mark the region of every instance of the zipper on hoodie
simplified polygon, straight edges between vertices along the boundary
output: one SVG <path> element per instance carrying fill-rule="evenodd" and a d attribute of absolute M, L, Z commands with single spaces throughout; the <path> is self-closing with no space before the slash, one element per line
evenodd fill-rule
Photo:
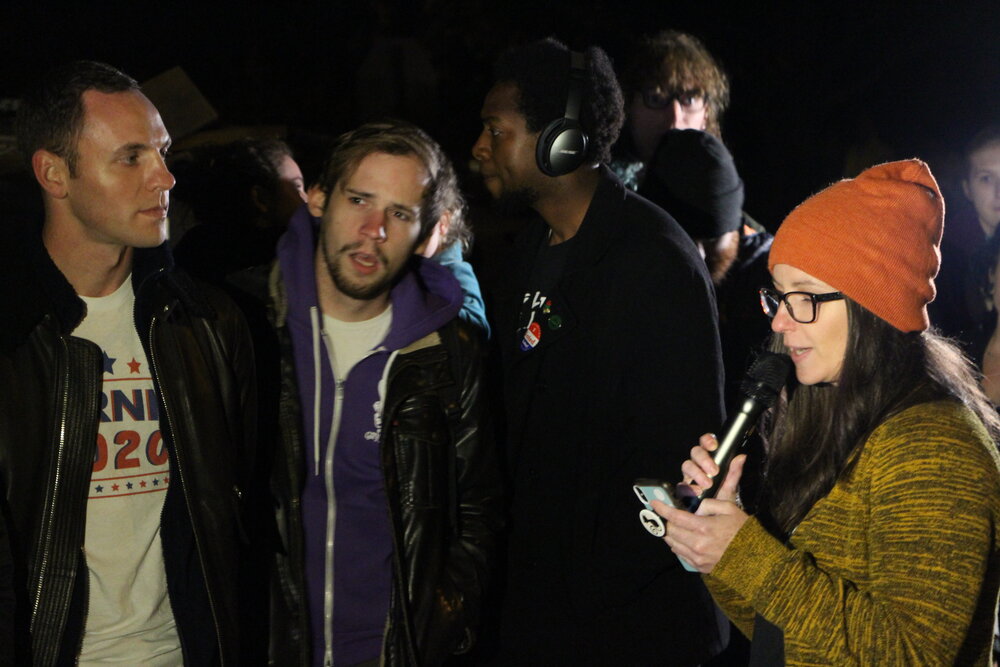
<path fill-rule="evenodd" d="M 333 644 L 334 552 L 333 548 L 336 517 L 335 493 L 333 475 L 334 450 L 340 428 L 344 390 L 343 382 L 339 381 L 334 374 L 335 390 L 331 428 L 323 461 L 323 475 L 327 498 L 324 561 L 324 591 L 323 608 L 324 630 L 324 667 L 333 667 Z M 320 342 L 325 346 L 332 372 L 334 355 L 332 344 L 323 329 L 321 315 L 317 306 L 311 306 L 310 311 L 313 342 L 314 388 L 313 435 L 314 449 L 314 467 L 316 476 L 320 474 L 321 449 L 319 440 L 320 428 L 322 377 Z"/>
<path fill-rule="evenodd" d="M 311 306 L 310 311 L 313 339 L 314 391 L 314 413 L 313 421 L 315 470 L 318 476 L 320 453 L 319 438 L 320 428 L 321 356 L 319 352 L 319 341 L 325 346 L 335 384 L 335 391 L 332 424 L 323 461 L 324 482 L 327 495 L 327 519 L 326 523 L 324 595 L 324 667 L 332 667 L 333 663 L 334 548 L 336 511 L 334 477 L 334 455 L 342 419 L 346 380 L 337 379 L 334 370 L 334 351 L 332 342 L 322 326 L 322 319 L 317 306 Z M 379 385 L 379 397 L 384 394 L 385 376 L 395 353 L 388 360 Z M 374 354 L 385 351 L 384 347 L 380 345 L 359 359 L 356 364 Z"/>
<path fill-rule="evenodd" d="M 334 451 L 341 420 L 344 391 L 343 381 L 336 381 L 334 405 L 334 417 L 327 449 L 324 459 L 324 478 L 327 494 L 327 511 L 325 557 L 324 616 L 324 632 L 325 644 L 324 663 L 325 667 L 333 667 L 333 639 L 332 635 L 334 583 L 334 540 L 336 513 L 335 493 L 333 475 Z"/>

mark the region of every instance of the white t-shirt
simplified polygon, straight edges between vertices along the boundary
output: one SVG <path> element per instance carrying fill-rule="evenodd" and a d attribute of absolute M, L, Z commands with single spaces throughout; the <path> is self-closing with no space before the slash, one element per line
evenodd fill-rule
<path fill-rule="evenodd" d="M 89 574 L 89 601 L 79 664 L 118 664 L 165 666 L 183 664 L 178 634 L 168 596 L 160 532 L 160 519 L 170 479 L 167 451 L 160 437 L 158 406 L 151 373 L 133 318 L 134 297 L 130 277 L 113 294 L 98 298 L 82 297 L 88 313 L 73 335 L 96 343 L 102 349 L 104 366 L 98 441 L 88 498 L 85 541 L 85 553 Z"/>
<path fill-rule="evenodd" d="M 328 315 L 323 314 L 323 326 L 332 350 L 330 355 L 333 372 L 338 383 L 343 382 L 353 366 L 384 340 L 392 321 L 392 309 L 391 304 L 382 313 L 368 320 L 357 322 L 348 322 L 336 319 Z"/>

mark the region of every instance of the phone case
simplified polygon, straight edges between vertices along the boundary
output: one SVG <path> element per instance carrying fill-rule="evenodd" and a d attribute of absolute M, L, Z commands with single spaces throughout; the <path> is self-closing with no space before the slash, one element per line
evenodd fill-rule
<path fill-rule="evenodd" d="M 670 483 L 651 479 L 638 479 L 633 486 L 633 490 L 637 497 L 644 507 L 639 513 L 640 520 L 644 528 L 653 536 L 661 538 L 666 534 L 666 528 L 665 521 L 654 511 L 651 505 L 651 500 L 658 500 L 673 507 L 678 507 L 678 503 L 675 498 L 673 487 Z M 691 572 L 698 571 L 683 559 L 679 557 L 677 558 L 685 569 Z"/>

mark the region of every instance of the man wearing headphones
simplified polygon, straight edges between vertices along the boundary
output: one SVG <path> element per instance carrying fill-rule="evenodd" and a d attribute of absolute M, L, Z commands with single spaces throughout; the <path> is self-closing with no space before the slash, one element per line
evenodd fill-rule
<path fill-rule="evenodd" d="M 668 214 L 626 189 L 604 164 L 623 122 L 622 96 L 606 53 L 596 47 L 577 55 L 552 39 L 517 47 L 500 58 L 482 110 L 483 130 L 472 150 L 487 188 L 504 210 L 532 210 L 539 216 L 517 238 L 506 291 L 498 300 L 494 332 L 502 353 L 512 504 L 508 568 L 500 632 L 500 664 L 652 664 L 669 655 L 671 665 L 699 664 L 719 652 L 727 641 L 727 629 L 698 577 L 686 572 L 642 527 L 631 486 L 637 477 L 658 477 L 676 482 L 676 470 L 700 434 L 722 424 L 722 376 L 714 298 L 706 268 L 693 243 Z"/>

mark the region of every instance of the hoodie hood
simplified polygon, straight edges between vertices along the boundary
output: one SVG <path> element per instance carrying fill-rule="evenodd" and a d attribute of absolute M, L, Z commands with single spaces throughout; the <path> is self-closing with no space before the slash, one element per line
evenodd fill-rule
<path fill-rule="evenodd" d="M 318 454 L 328 440 L 333 412 L 332 401 L 322 399 L 334 395 L 335 382 L 326 346 L 322 342 L 322 314 L 319 307 L 315 271 L 315 254 L 320 220 L 310 215 L 304 205 L 293 215 L 288 229 L 277 245 L 277 259 L 284 288 L 283 295 L 273 295 L 283 316 L 278 318 L 278 324 L 287 326 L 292 343 L 295 371 L 301 399 L 303 421 L 310 450 Z M 404 347 L 439 328 L 456 316 L 462 304 L 462 291 L 456 279 L 444 268 L 416 257 L 403 270 L 403 274 L 389 294 L 393 309 L 390 328 L 384 340 L 372 349 L 386 361 L 391 353 Z M 316 454 L 312 462 L 315 466 L 320 457 Z"/>

